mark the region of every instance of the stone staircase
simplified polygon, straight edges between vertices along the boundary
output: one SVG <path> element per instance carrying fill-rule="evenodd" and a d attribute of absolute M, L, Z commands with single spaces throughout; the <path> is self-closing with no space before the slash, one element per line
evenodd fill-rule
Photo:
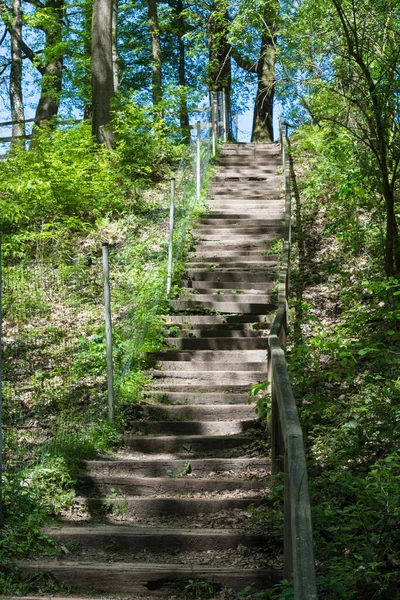
<path fill-rule="evenodd" d="M 165 351 L 154 357 L 153 384 L 144 403 L 131 406 L 130 421 L 123 450 L 113 456 L 87 462 L 87 468 L 81 479 L 81 497 L 68 521 L 60 526 L 46 528 L 45 533 L 61 543 L 64 555 L 57 558 L 24 562 L 24 569 L 29 572 L 50 571 L 58 580 L 76 586 L 77 591 L 107 594 L 163 594 L 168 598 L 184 598 L 187 580 L 209 580 L 215 585 L 240 590 L 252 583 L 256 589 L 265 589 L 281 578 L 279 551 L 273 551 L 262 523 L 253 520 L 254 513 L 267 499 L 270 467 L 264 429 L 257 420 L 253 408 L 247 403 L 250 386 L 267 378 L 267 337 L 275 306 L 274 295 L 278 258 L 271 253 L 272 241 L 282 234 L 281 159 L 279 148 L 276 144 L 225 144 L 210 188 L 208 213 L 195 225 L 196 250 L 189 255 L 183 292 L 178 299 L 171 301 L 172 314 L 164 319 L 169 332 Z"/>

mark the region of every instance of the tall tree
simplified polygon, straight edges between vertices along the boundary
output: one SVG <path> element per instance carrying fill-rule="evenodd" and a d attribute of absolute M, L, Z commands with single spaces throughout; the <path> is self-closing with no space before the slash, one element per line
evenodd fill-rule
<path fill-rule="evenodd" d="M 187 102 L 187 86 L 186 63 L 185 34 L 188 30 L 185 15 L 185 9 L 183 0 L 170 0 L 169 5 L 171 9 L 170 29 L 173 37 L 173 47 L 165 49 L 165 54 L 169 56 L 176 65 L 178 77 L 177 81 L 178 85 L 179 101 L 179 116 L 180 126 L 183 136 L 188 138 L 190 133 L 189 126 L 189 118 Z M 168 45 L 168 34 L 165 41 Z M 176 54 L 176 61 L 173 59 Z"/>
<path fill-rule="evenodd" d="M 360 148 L 360 153 L 368 153 L 364 163 L 368 165 L 366 176 L 374 176 L 376 194 L 383 199 L 386 224 L 384 262 L 387 276 L 400 275 L 400 250 L 398 224 L 396 213 L 396 200 L 400 178 L 400 129 L 399 125 L 400 103 L 400 17 L 398 5 L 393 2 L 370 2 L 366 0 L 330 0 L 329 4 L 316 0 L 306 0 L 301 4 L 290 2 L 285 12 L 292 16 L 284 22 L 284 31 L 287 42 L 281 51 L 281 61 L 291 94 L 295 94 L 302 105 L 316 121 L 326 121 L 346 130 Z"/>
<path fill-rule="evenodd" d="M 252 134 L 252 142 L 268 142 L 274 140 L 273 127 L 273 109 L 275 90 L 276 35 L 279 6 L 278 0 L 269 0 L 263 3 L 263 8 L 261 13 L 254 11 L 252 5 L 244 6 L 243 14 L 238 14 L 237 19 L 239 26 L 235 36 L 238 38 L 242 29 L 251 25 L 253 29 L 259 32 L 260 40 L 260 50 L 257 60 L 252 60 L 234 45 L 232 49 L 232 54 L 238 66 L 257 76 L 257 89 L 254 107 Z"/>
<path fill-rule="evenodd" d="M 161 43 L 158 19 L 157 6 L 157 0 L 147 0 L 149 29 L 150 33 L 152 65 L 152 95 L 153 103 L 155 106 L 161 102 L 162 98 L 162 58 Z"/>
<path fill-rule="evenodd" d="M 40 96 L 35 115 L 35 126 L 41 126 L 43 122 L 51 121 L 58 113 L 62 87 L 63 53 L 63 24 L 64 0 L 46 0 L 45 4 L 31 0 L 31 4 L 36 7 L 35 13 L 29 16 L 30 20 L 35 22 L 35 28 L 44 32 L 44 48 L 35 50 L 25 42 L 22 36 L 22 18 L 20 5 L 15 5 L 13 0 L 12 17 L 6 24 L 11 36 L 12 44 L 12 52 L 16 59 L 15 65 L 12 65 L 13 92 L 19 96 L 18 83 L 22 69 L 22 64 L 19 59 L 22 53 L 30 60 L 41 76 L 40 85 Z M 15 94 L 12 103 L 16 100 L 16 110 L 21 114 L 19 100 Z M 2 14 L 4 14 L 5 3 L 1 2 Z"/>
<path fill-rule="evenodd" d="M 58 113 L 62 88 L 63 52 L 62 36 L 63 22 L 64 0 L 46 0 L 46 4 L 42 11 L 41 28 L 44 32 L 45 36 L 45 47 L 42 53 L 34 53 L 26 44 L 22 44 L 22 48 L 27 56 L 37 68 L 42 75 L 41 84 L 41 93 L 35 116 L 35 125 L 40 126 L 45 122 L 51 121 Z"/>
<path fill-rule="evenodd" d="M 117 91 L 119 84 L 119 64 L 118 41 L 118 0 L 113 0 L 112 25 L 112 47 L 113 69 L 114 91 Z"/>
<path fill-rule="evenodd" d="M 176 8 L 177 22 L 177 36 L 179 52 L 179 66 L 178 71 L 180 91 L 180 109 L 179 113 L 181 130 L 186 137 L 189 137 L 189 119 L 187 103 L 187 88 L 185 56 L 185 46 L 184 37 L 186 28 L 185 27 L 185 20 L 183 14 L 184 8 L 182 0 L 177 0 Z"/>
<path fill-rule="evenodd" d="M 93 134 L 99 143 L 103 143 L 108 146 L 112 144 L 113 138 L 113 133 L 105 128 L 111 122 L 111 100 L 114 96 L 115 90 L 113 51 L 113 11 L 114 9 L 113 0 L 93 0 L 91 53 L 92 57 L 91 67 L 92 71 L 92 104 L 93 108 L 92 129 Z"/>
<path fill-rule="evenodd" d="M 231 89 L 232 85 L 231 68 L 231 45 L 229 41 L 229 36 L 230 20 L 228 10 L 228 4 L 227 0 L 213 0 L 210 11 L 207 26 L 209 52 L 208 75 L 208 85 L 211 92 L 226 91 L 228 117 L 230 121 L 231 105 Z"/>
<path fill-rule="evenodd" d="M 261 45 L 260 56 L 257 65 L 257 89 L 254 112 L 252 134 L 252 141 L 257 142 L 264 142 L 273 141 L 274 137 L 273 130 L 273 110 L 275 86 L 276 37 L 278 8 L 276 2 L 271 2 L 266 4 L 263 19 L 263 25 L 261 37 Z"/>
<path fill-rule="evenodd" d="M 10 80 L 10 97 L 12 128 L 12 133 L 13 143 L 25 135 L 24 112 L 22 88 L 22 53 L 20 41 L 22 38 L 22 5 L 21 0 L 13 0 L 12 5 L 12 17 L 10 33 L 11 33 L 11 57 Z"/>

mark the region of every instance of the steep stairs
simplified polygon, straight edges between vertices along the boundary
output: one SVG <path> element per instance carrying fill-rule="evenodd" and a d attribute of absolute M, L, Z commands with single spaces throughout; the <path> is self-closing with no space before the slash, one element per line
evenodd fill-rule
<path fill-rule="evenodd" d="M 165 327 L 169 331 L 164 352 L 154 356 L 153 383 L 142 403 L 131 407 L 129 430 L 126 434 L 124 449 L 114 456 L 88 461 L 81 479 L 81 495 L 72 514 L 61 526 L 47 527 L 44 532 L 60 543 L 65 552 L 59 558 L 24 562 L 24 569 L 29 572 L 50 571 L 58 580 L 75 586 L 78 591 L 94 590 L 100 594 L 150 594 L 166 590 L 167 597 L 183 598 L 185 585 L 177 582 L 195 578 L 237 590 L 251 584 L 257 589 L 265 589 L 281 578 L 279 554 L 271 550 L 267 531 L 252 517 L 268 496 L 269 458 L 265 431 L 247 402 L 250 386 L 266 379 L 267 337 L 275 306 L 274 293 L 278 257 L 271 252 L 273 241 L 282 234 L 281 157 L 277 144 L 225 144 L 209 192 L 209 211 L 195 225 L 196 248 L 188 257 L 184 289 L 179 297 L 171 302 L 171 315 L 165 317 Z"/>

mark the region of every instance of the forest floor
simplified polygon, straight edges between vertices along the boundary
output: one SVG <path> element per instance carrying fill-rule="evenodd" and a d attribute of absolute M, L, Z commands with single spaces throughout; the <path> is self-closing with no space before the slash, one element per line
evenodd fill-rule
<path fill-rule="evenodd" d="M 383 267 L 377 247 L 376 232 L 371 234 L 371 216 L 360 208 L 355 219 L 349 199 L 343 202 L 336 196 L 333 175 L 326 178 L 322 160 L 303 147 L 300 141 L 295 148 L 295 166 L 299 190 L 294 206 L 291 319 L 288 360 L 308 452 L 311 500 L 321 598 L 393 599 L 400 597 L 398 574 L 400 563 L 398 487 L 400 483 L 400 392 L 398 369 L 400 353 L 399 305 L 399 281 L 382 276 Z"/>

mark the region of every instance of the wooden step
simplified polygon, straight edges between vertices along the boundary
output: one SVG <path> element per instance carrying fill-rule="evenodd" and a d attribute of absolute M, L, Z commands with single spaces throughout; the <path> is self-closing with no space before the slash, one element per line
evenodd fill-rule
<path fill-rule="evenodd" d="M 144 550 L 152 552 L 158 552 L 167 551 L 173 548 L 177 551 L 194 550 L 223 549 L 236 548 L 239 544 L 251 546 L 264 546 L 267 538 L 262 534 L 249 534 L 227 530 L 209 529 L 182 529 L 142 527 L 127 525 L 110 525 L 106 524 L 92 525 L 80 524 L 78 525 L 52 526 L 42 528 L 42 534 L 48 536 L 55 541 L 60 543 L 73 542 L 77 544 L 82 548 L 101 549 L 112 544 L 114 551 L 122 551 L 127 549 L 131 552 L 139 552 Z"/>
<path fill-rule="evenodd" d="M 254 494 L 244 498 L 214 498 L 167 497 L 155 498 L 151 496 L 138 498 L 134 497 L 113 495 L 106 498 L 100 497 L 76 497 L 75 506 L 89 509 L 90 514 L 96 513 L 104 513 L 107 509 L 111 511 L 114 507 L 117 511 L 123 510 L 124 519 L 128 520 L 130 516 L 141 517 L 161 517 L 178 516 L 183 517 L 196 515 L 200 513 L 207 515 L 219 513 L 223 511 L 246 511 L 251 507 L 260 507 L 266 502 L 260 496 L 260 488 Z M 186 493 L 191 490 L 187 484 Z"/>
<path fill-rule="evenodd" d="M 200 455 L 203 455 L 251 445 L 254 441 L 253 435 L 190 435 L 146 436 L 125 434 L 124 439 L 125 447 L 134 452 L 154 454 L 161 453 L 172 453 L 177 455 L 192 456 L 195 458 Z"/>
<path fill-rule="evenodd" d="M 191 386 L 182 390 L 182 386 L 174 386 L 171 391 L 170 386 L 162 386 L 158 385 L 158 389 L 154 389 L 146 393 L 144 397 L 155 400 L 157 402 L 166 402 L 172 405 L 186 404 L 189 405 L 217 405 L 221 404 L 238 405 L 246 405 L 249 395 L 249 386 L 245 386 L 244 391 L 234 392 L 229 392 L 224 389 L 222 392 L 215 390 L 215 385 L 211 391 L 205 391 L 203 386 L 197 391 Z"/>
<path fill-rule="evenodd" d="M 179 297 L 180 301 L 190 300 L 205 303 L 209 301 L 225 303 L 228 302 L 235 301 L 248 304 L 255 303 L 267 304 L 271 302 L 271 295 L 263 295 L 241 294 L 235 295 L 223 293 L 221 294 L 211 293 L 207 294 L 187 293 L 182 293 Z"/>
<path fill-rule="evenodd" d="M 245 479 L 207 477 L 207 478 L 180 475 L 179 471 L 169 471 L 177 476 L 154 477 L 120 476 L 112 474 L 94 473 L 81 475 L 79 479 L 81 490 L 87 489 L 91 494 L 95 492 L 127 495 L 144 496 L 166 494 L 187 494 L 188 490 L 194 493 L 219 493 L 239 490 L 244 491 L 254 491 L 254 495 L 267 486 L 265 477 Z"/>
<path fill-rule="evenodd" d="M 123 412 L 126 419 L 130 417 L 134 419 L 154 419 L 168 421 L 176 419 L 181 420 L 186 419 L 190 421 L 198 420 L 202 422 L 207 421 L 215 421 L 220 420 L 224 421 L 233 420 L 244 420 L 254 418 L 255 415 L 253 407 L 247 404 L 242 406 L 222 405 L 183 405 L 179 406 L 175 405 L 167 405 L 163 406 L 147 404 L 129 404 L 122 407 Z M 132 421 L 128 420 L 128 424 Z"/>
<path fill-rule="evenodd" d="M 154 389 L 161 392 L 184 392 L 188 393 L 217 392 L 221 394 L 236 393 L 248 393 L 250 386 L 249 384 L 242 384 L 234 382 L 230 382 L 229 384 L 221 383 L 208 382 L 208 386 L 205 382 L 182 382 L 158 381 L 154 384 Z"/>
<path fill-rule="evenodd" d="M 87 475 L 97 473 L 101 473 L 103 477 L 108 475 L 117 476 L 129 476 L 133 475 L 139 477 L 166 478 L 169 471 L 176 472 L 183 472 L 187 463 L 187 459 L 160 458 L 142 457 L 139 459 L 126 459 L 113 456 L 103 460 L 96 460 L 86 461 Z M 193 477 L 202 477 L 209 476 L 212 472 L 214 477 L 222 473 L 228 473 L 231 479 L 236 474 L 242 474 L 249 470 L 253 473 L 258 470 L 270 472 L 271 464 L 269 458 L 200 458 L 202 459 L 190 458 L 191 470 L 191 482 Z"/>
<path fill-rule="evenodd" d="M 16 564 L 25 574 L 51 573 L 58 581 L 82 591 L 115 592 L 130 594 L 135 593 L 147 593 L 151 590 L 158 590 L 164 586 L 177 580 L 186 581 L 194 576 L 200 580 L 209 580 L 226 587 L 239 591 L 252 583 L 256 590 L 266 589 L 281 579 L 282 575 L 280 571 L 272 568 L 254 569 L 243 569 L 236 567 L 213 566 L 190 564 L 161 564 L 122 562 L 103 562 L 99 560 L 94 563 L 90 563 L 82 561 L 41 559 L 43 560 L 20 561 Z"/>
<path fill-rule="evenodd" d="M 241 315 L 167 315 L 163 317 L 165 324 L 189 324 L 192 326 L 211 326 L 219 324 L 223 325 L 228 324 L 236 325 L 239 324 L 245 324 L 256 325 L 271 324 L 273 319 L 271 315 L 252 315 L 245 314 Z"/>
<path fill-rule="evenodd" d="M 182 328 L 178 331 L 175 339 L 182 338 L 191 338 L 204 339 L 212 337 L 213 338 L 259 338 L 257 337 L 267 338 L 268 331 L 260 330 L 251 330 L 231 329 L 227 328 L 218 330 L 212 328 L 208 329 L 193 329 L 189 327 L 187 328 Z"/>
<path fill-rule="evenodd" d="M 184 381 L 189 384 L 206 382 L 213 383 L 223 383 L 227 385 L 238 384 L 251 385 L 265 379 L 266 374 L 264 370 L 256 371 L 239 371 L 229 370 L 225 371 L 201 370 L 202 371 L 194 370 L 175 370 L 177 371 L 168 370 L 164 371 L 154 369 L 147 372 L 151 374 L 156 385 L 161 381 L 165 381 L 177 383 Z M 265 338 L 265 346 L 268 340 Z"/>
<path fill-rule="evenodd" d="M 198 281 L 223 281 L 236 282 L 240 283 L 242 281 L 259 283 L 265 281 L 271 281 L 270 277 L 276 274 L 276 267 L 271 267 L 259 269 L 255 269 L 254 267 L 240 268 L 230 266 L 229 268 L 216 268 L 211 271 L 209 265 L 208 268 L 196 266 L 196 267 L 187 268 L 186 271 L 187 275 L 192 279 Z M 231 311 L 236 313 L 241 311 Z M 259 314 L 263 314 L 261 311 Z"/>
<path fill-rule="evenodd" d="M 211 337 L 209 338 L 167 338 L 163 341 L 172 349 L 189 350 L 246 350 L 267 349 L 267 338 L 262 337 L 258 338 L 230 338 Z M 258 313 L 261 307 L 267 312 L 272 309 L 272 305 L 262 305 L 259 304 L 246 307 L 250 314 L 253 311 Z M 241 306 L 237 303 L 234 305 L 229 303 L 229 309 L 223 305 L 218 305 L 220 312 L 233 312 L 231 307 L 235 306 L 239 312 Z M 177 300 L 173 305 L 175 307 L 184 306 L 185 310 L 197 307 L 194 303 L 186 302 L 179 303 Z"/>
<path fill-rule="evenodd" d="M 163 371 L 174 371 L 178 370 L 185 371 L 202 371 L 207 370 L 207 372 L 216 371 L 227 371 L 230 369 L 235 369 L 235 371 L 259 371 L 266 373 L 267 361 L 237 363 L 233 362 L 219 363 L 207 363 L 205 366 L 204 362 L 188 361 L 174 361 L 164 360 L 162 361 L 158 361 L 156 367 Z M 168 355 L 166 354 L 165 358 L 167 359 Z"/>
<path fill-rule="evenodd" d="M 207 281 L 185 280 L 182 283 L 183 286 L 189 288 L 187 289 L 199 290 L 199 293 L 205 292 L 203 293 L 211 292 L 214 290 L 225 290 L 225 293 L 238 293 L 236 292 L 259 293 L 267 294 L 273 292 L 276 285 L 275 282 L 262 282 L 258 284 L 254 282 L 245 282 L 219 281 Z"/>
<path fill-rule="evenodd" d="M 185 436 L 198 435 L 211 436 L 215 435 L 219 436 L 223 435 L 228 436 L 245 433 L 256 426 L 257 422 L 254 415 L 249 418 L 244 420 L 216 421 L 158 421 L 151 420 L 147 421 L 131 421 L 129 424 L 129 431 L 134 434 L 156 435 L 167 436 Z"/>

